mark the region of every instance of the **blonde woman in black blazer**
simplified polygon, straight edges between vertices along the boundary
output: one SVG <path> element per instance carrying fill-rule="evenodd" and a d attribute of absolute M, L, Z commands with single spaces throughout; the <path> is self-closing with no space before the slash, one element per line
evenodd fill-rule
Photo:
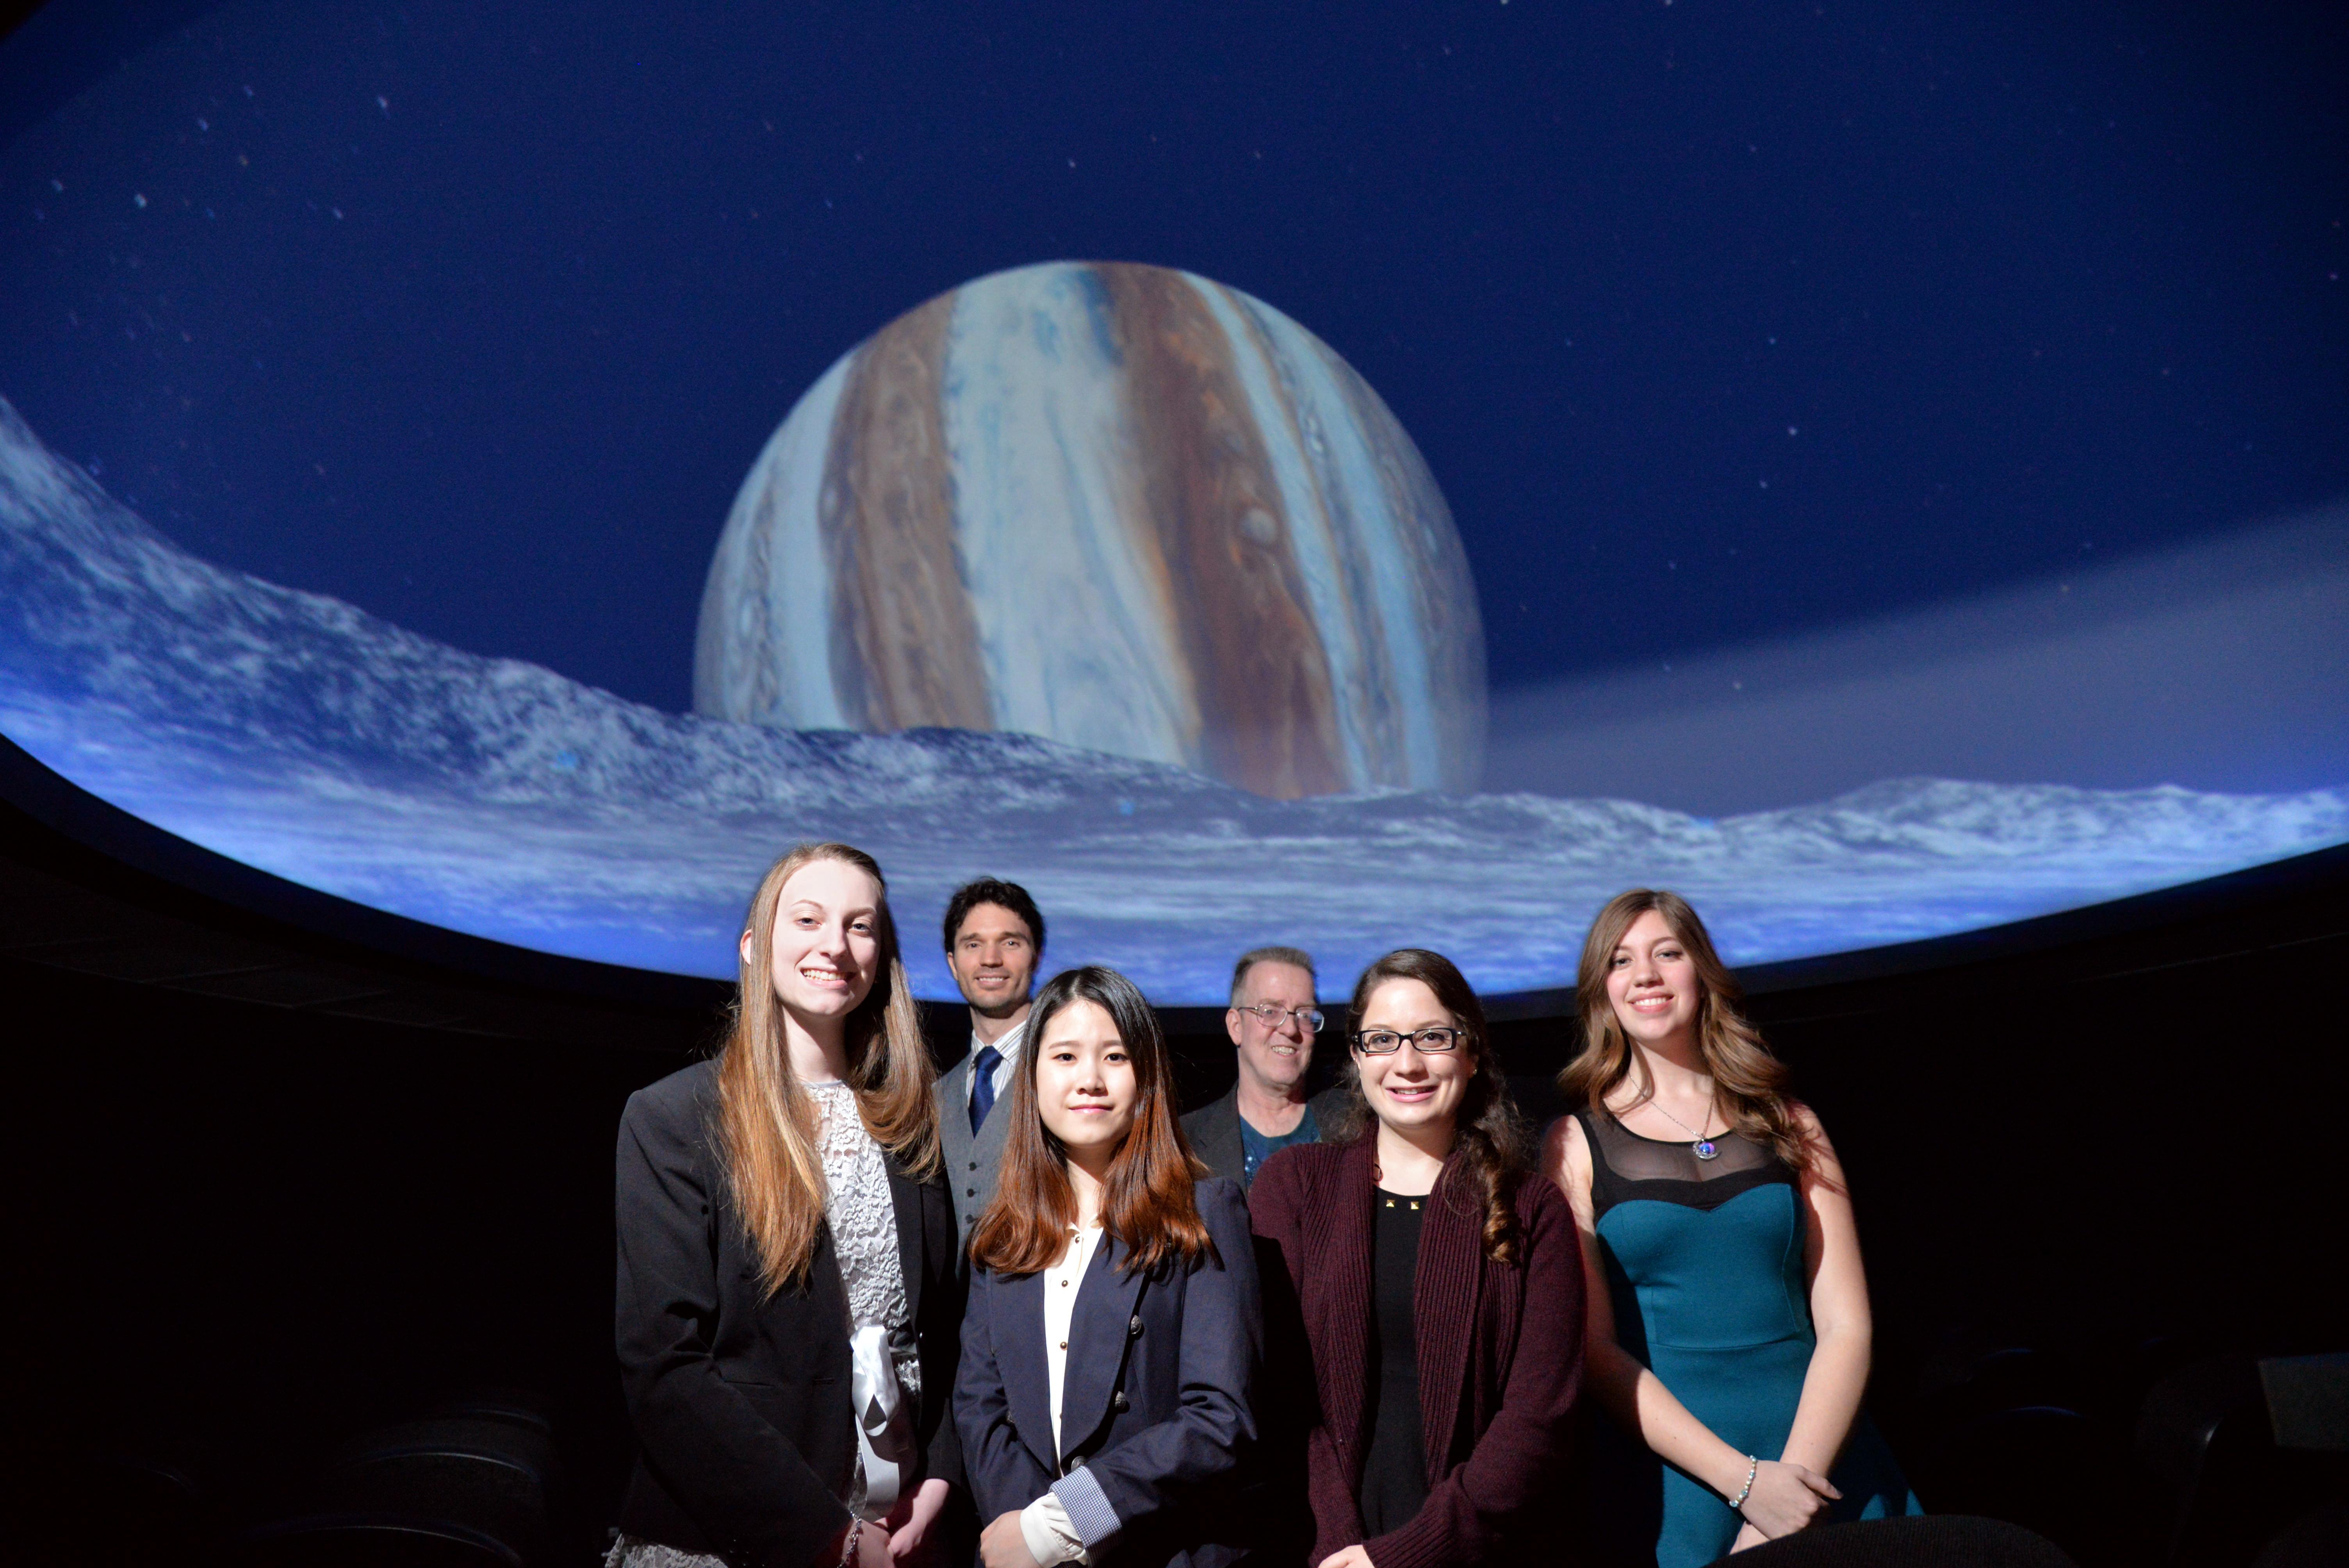
<path fill-rule="evenodd" d="M 613 1568 L 685 1563 L 696 1568 L 876 1568 L 936 1560 L 942 1512 L 963 1480 L 959 1446 L 947 1409 L 956 1371 L 961 1307 L 956 1224 L 937 1162 L 931 1070 L 895 952 L 877 865 L 845 845 L 812 845 L 792 851 L 762 882 L 745 928 L 737 1026 L 719 1059 L 678 1072 L 632 1097 L 621 1124 L 617 1161 L 617 1347 L 640 1455 L 623 1502 Z"/>

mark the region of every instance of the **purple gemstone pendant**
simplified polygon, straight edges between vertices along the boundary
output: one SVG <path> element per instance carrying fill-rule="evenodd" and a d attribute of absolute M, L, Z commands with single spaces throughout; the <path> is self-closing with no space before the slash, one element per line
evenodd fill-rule
<path fill-rule="evenodd" d="M 1708 1139 L 1699 1139 L 1693 1145 L 1693 1150 L 1697 1158 L 1702 1161 L 1709 1161 L 1716 1158 L 1719 1151 L 1715 1143 Z"/>

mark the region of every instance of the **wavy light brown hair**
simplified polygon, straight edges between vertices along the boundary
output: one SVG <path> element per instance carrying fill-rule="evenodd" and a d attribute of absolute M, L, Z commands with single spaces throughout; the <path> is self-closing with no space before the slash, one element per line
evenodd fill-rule
<path fill-rule="evenodd" d="M 815 1106 L 791 1068 L 772 972 L 773 931 L 784 886 L 796 872 L 820 860 L 841 861 L 871 876 L 878 896 L 878 973 L 869 994 L 845 1021 L 848 1077 L 864 1128 L 909 1175 L 924 1179 L 940 1167 L 933 1070 L 902 963 L 881 869 L 870 855 L 843 843 L 802 843 L 777 861 L 761 879 L 745 918 L 748 954 L 741 957 L 730 1031 L 718 1060 L 717 1137 L 737 1212 L 759 1261 L 767 1295 L 803 1280 L 825 1212 L 826 1182 L 817 1146 Z"/>
<path fill-rule="evenodd" d="M 1607 982 L 1613 954 L 1641 914 L 1655 912 L 1687 950 L 1701 985 L 1695 1028 L 1704 1068 L 1713 1078 L 1721 1110 L 1739 1133 L 1770 1149 L 1795 1171 L 1811 1164 L 1807 1144 L 1795 1116 L 1795 1103 L 1785 1091 L 1790 1076 L 1739 1008 L 1743 994 L 1692 907 L 1676 892 L 1636 888 L 1615 896 L 1600 912 L 1588 930 L 1579 965 L 1577 995 L 1584 1041 L 1581 1050 L 1558 1075 L 1557 1086 L 1569 1106 L 1600 1108 L 1608 1095 L 1637 1074 L 1639 1094 L 1634 1105 L 1649 1099 L 1654 1090 L 1609 997 Z"/>
<path fill-rule="evenodd" d="M 1168 1264 L 1188 1268 L 1216 1252 L 1196 1208 L 1194 1182 L 1211 1172 L 1192 1154 L 1176 1118 L 1176 1086 L 1156 1015 L 1138 988 L 1114 969 L 1086 965 L 1057 975 L 1039 992 L 1023 1035 L 1023 1050 L 1006 1110 L 1010 1116 L 996 1195 L 974 1228 L 970 1253 L 975 1262 L 1001 1275 L 1038 1274 L 1060 1259 L 1078 1214 L 1064 1145 L 1042 1123 L 1037 1082 L 1046 1034 L 1055 1015 L 1081 1000 L 1107 1011 L 1132 1060 L 1137 1100 L 1131 1129 L 1108 1167 L 1102 1200 L 1103 1232 L 1127 1248 L 1127 1271 L 1153 1272 Z"/>
<path fill-rule="evenodd" d="M 1531 1140 L 1492 1046 L 1482 1004 L 1462 973 L 1444 954 L 1408 947 L 1390 953 L 1371 964 L 1359 978 L 1350 1004 L 1349 1046 L 1357 1070 L 1342 1079 L 1347 1093 L 1338 1120 L 1337 1141 L 1353 1141 L 1373 1134 L 1377 1119 L 1361 1087 L 1359 1053 L 1350 1043 L 1375 990 L 1391 980 L 1415 980 L 1424 984 L 1467 1037 L 1466 1046 L 1476 1069 L 1467 1081 L 1457 1115 L 1455 1149 L 1483 1208 L 1482 1245 L 1487 1258 L 1505 1264 L 1517 1262 L 1520 1240 L 1515 1205 L 1517 1185 L 1533 1168 Z"/>

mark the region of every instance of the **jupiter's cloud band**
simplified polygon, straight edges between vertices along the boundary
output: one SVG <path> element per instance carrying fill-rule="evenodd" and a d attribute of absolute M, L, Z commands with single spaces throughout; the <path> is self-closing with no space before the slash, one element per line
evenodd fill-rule
<path fill-rule="evenodd" d="M 1290 798 L 1390 786 L 1470 790 L 1481 776 L 1485 713 L 1482 634 L 1467 563 L 1444 501 L 1412 441 L 1372 389 L 1324 343 L 1261 301 L 1181 271 L 1123 263 L 1050 263 L 986 277 L 909 312 L 834 365 L 792 410 L 745 480 L 712 563 L 698 633 L 695 705 L 704 714 L 784 727 L 890 732 L 926 726 L 1022 732 L 1140 759 L 1177 764 L 1267 796 Z"/>

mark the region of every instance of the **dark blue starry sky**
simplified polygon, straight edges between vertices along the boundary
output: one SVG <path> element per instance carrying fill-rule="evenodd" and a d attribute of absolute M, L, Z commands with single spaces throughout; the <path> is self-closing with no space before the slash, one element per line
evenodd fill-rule
<path fill-rule="evenodd" d="M 1395 407 L 1450 497 L 1481 586 L 1494 684 L 1504 688 L 1912 607 L 2226 531 L 2349 493 L 2349 12 L 2336 5 L 1767 3 L 1697 0 L 1299 5 L 632 5 L 614 0 L 110 5 L 51 0 L 0 47 L 0 388 L 47 440 L 200 555 L 328 593 L 467 649 L 523 657 L 665 708 L 688 706 L 693 625 L 709 555 L 742 474 L 799 393 L 847 347 L 921 299 L 989 270 L 1060 257 L 1137 259 L 1190 268 L 1261 296 L 1331 342 Z"/>

